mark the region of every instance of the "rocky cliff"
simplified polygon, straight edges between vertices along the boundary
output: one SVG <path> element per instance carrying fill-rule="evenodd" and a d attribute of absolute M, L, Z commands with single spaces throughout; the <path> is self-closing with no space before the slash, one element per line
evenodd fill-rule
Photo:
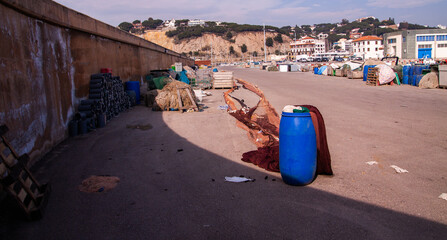
<path fill-rule="evenodd" d="M 224 38 L 226 37 L 208 33 L 200 37 L 181 40 L 175 40 L 175 38 L 170 38 L 166 36 L 164 31 L 147 31 L 140 37 L 177 52 L 189 54 L 190 53 L 198 52 L 200 57 L 208 58 L 212 49 L 214 58 L 220 59 L 237 58 L 238 56 L 242 56 L 241 47 L 244 43 L 247 47 L 247 52 L 243 54 L 244 58 L 249 58 L 255 51 L 261 58 L 264 54 L 264 36 L 263 32 L 249 32 L 235 33 L 231 41 Z M 282 53 L 286 53 L 289 49 L 289 44 L 292 40 L 287 35 L 282 35 L 283 40 L 282 44 L 275 42 L 273 47 L 267 47 L 267 54 L 274 54 L 277 49 Z M 266 37 L 274 38 L 277 34 L 275 33 L 267 32 Z M 236 54 L 229 55 L 230 46 L 232 46 Z"/>

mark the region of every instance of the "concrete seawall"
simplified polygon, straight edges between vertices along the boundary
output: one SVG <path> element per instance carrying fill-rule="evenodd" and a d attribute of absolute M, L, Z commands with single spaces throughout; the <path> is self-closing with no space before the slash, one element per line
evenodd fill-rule
<path fill-rule="evenodd" d="M 165 48 L 139 38 L 80 13 L 48 0 L 0 0 L 0 89 L 0 124 L 6 124 L 10 129 L 7 136 L 13 146 L 19 154 L 28 153 L 33 160 L 40 158 L 68 136 L 67 126 L 80 100 L 87 97 L 89 89 L 89 76 L 99 72 L 101 68 L 111 68 L 114 75 L 120 76 L 123 81 L 139 80 L 151 70 L 165 69 L 176 62 L 181 62 L 185 65 L 192 65 L 193 61 Z"/>

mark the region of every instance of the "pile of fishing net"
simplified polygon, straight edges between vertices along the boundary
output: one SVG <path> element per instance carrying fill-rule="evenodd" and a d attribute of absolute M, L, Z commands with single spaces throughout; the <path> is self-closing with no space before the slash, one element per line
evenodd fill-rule
<path fill-rule="evenodd" d="M 419 83 L 419 88 L 427 88 L 429 89 L 438 88 L 439 84 L 438 77 L 436 73 L 437 72 L 431 72 L 425 75 L 424 75 Z"/>
<path fill-rule="evenodd" d="M 189 96 L 191 96 L 196 106 L 198 102 L 197 98 L 191 88 L 191 86 L 183 82 L 175 80 L 171 78 L 171 81 L 166 84 L 161 90 L 156 89 L 146 92 L 145 103 L 147 107 L 151 107 L 155 111 L 160 111 L 177 110 L 180 108 L 179 103 L 178 96 L 180 96 L 183 107 L 188 108 L 193 108 L 194 105 Z"/>

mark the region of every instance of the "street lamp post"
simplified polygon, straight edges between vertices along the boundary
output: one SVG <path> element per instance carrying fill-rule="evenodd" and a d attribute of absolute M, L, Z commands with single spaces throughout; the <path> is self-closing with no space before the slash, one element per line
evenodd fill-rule
<path fill-rule="evenodd" d="M 264 57 L 264 62 L 268 62 L 265 60 L 267 59 L 266 56 L 266 37 L 265 28 L 265 24 L 263 25 L 264 35 L 264 53 L 265 59 Z"/>

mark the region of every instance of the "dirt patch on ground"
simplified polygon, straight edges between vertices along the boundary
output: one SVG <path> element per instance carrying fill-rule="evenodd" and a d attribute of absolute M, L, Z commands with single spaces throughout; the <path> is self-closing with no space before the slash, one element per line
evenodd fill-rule
<path fill-rule="evenodd" d="M 117 185 L 120 180 L 118 177 L 108 176 L 90 176 L 90 177 L 82 181 L 81 185 L 79 185 L 79 190 L 83 192 L 89 193 L 98 192 L 105 192 L 109 191 L 117 186 Z"/>

